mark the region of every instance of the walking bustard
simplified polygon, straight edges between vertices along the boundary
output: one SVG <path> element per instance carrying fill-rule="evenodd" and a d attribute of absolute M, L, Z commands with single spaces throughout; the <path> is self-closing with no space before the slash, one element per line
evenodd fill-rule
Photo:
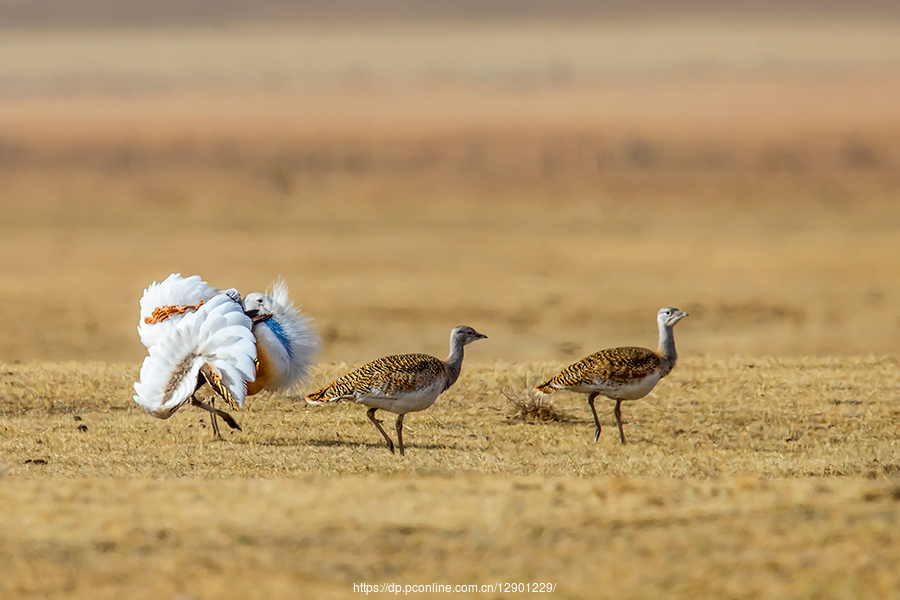
<path fill-rule="evenodd" d="M 660 380 L 671 372 L 677 360 L 673 331 L 674 325 L 689 314 L 672 307 L 667 307 L 658 310 L 659 346 L 657 351 L 636 347 L 621 347 L 601 350 L 569 366 L 547 381 L 534 388 L 538 391 L 547 395 L 561 389 L 588 394 L 588 401 L 595 423 L 595 442 L 599 440 L 601 427 L 594 403 L 596 396 L 603 395 L 616 401 L 614 412 L 622 444 L 626 444 L 621 417 L 621 402 L 628 400 L 635 400 L 646 396 Z"/>
<path fill-rule="evenodd" d="M 450 353 L 446 361 L 424 354 L 393 355 L 375 360 L 349 373 L 306 397 L 309 404 L 320 404 L 346 399 L 368 406 L 367 415 L 385 439 L 390 451 L 394 453 L 394 443 L 375 417 L 376 410 L 383 409 L 398 415 L 395 425 L 400 455 L 405 454 L 402 433 L 403 421 L 405 414 L 426 409 L 432 405 L 440 394 L 454 384 L 460 374 L 465 346 L 470 343 L 488 337 L 467 326 L 459 326 L 452 330 L 450 338 Z"/>

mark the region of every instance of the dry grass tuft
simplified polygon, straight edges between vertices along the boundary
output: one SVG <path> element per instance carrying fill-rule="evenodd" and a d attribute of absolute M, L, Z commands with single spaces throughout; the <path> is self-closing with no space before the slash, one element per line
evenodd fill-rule
<path fill-rule="evenodd" d="M 508 390 L 504 389 L 500 392 L 505 396 L 510 406 L 509 420 L 519 420 L 531 423 L 550 422 L 567 422 L 572 420 L 569 416 L 558 410 L 549 398 L 532 391 L 521 392 L 516 390 Z"/>

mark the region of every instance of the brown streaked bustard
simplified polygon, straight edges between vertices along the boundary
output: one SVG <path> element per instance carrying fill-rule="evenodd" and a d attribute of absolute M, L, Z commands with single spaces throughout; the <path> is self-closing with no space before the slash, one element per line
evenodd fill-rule
<path fill-rule="evenodd" d="M 588 394 L 588 401 L 595 423 L 595 442 L 599 440 L 601 427 L 594 403 L 595 398 L 600 394 L 616 401 L 614 412 L 622 444 L 626 444 L 621 417 L 621 403 L 626 400 L 635 400 L 646 396 L 660 380 L 671 372 L 677 360 L 673 331 L 674 325 L 689 314 L 672 307 L 667 307 L 658 310 L 659 346 L 657 351 L 636 347 L 621 347 L 601 350 L 569 366 L 547 381 L 535 387 L 537 391 L 547 394 L 562 390 Z"/>
<path fill-rule="evenodd" d="M 450 338 L 450 353 L 446 361 L 424 354 L 393 355 L 375 360 L 345 375 L 321 389 L 305 397 L 310 404 L 321 404 L 347 399 L 370 407 L 366 414 L 385 439 L 390 451 L 394 453 L 394 443 L 375 417 L 376 410 L 383 409 L 398 415 L 395 425 L 400 455 L 404 455 L 402 432 L 403 420 L 406 413 L 424 410 L 432 405 L 440 394 L 451 386 L 459 377 L 464 353 L 463 349 L 468 343 L 488 337 L 467 326 L 459 326 L 452 330 Z"/>

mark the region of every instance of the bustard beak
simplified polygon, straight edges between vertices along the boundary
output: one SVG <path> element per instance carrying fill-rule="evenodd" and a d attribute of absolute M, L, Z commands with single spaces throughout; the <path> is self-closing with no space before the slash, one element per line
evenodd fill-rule
<path fill-rule="evenodd" d="M 244 313 L 251 318 L 252 323 L 255 324 L 266 321 L 272 318 L 273 314 L 260 314 L 258 309 L 252 309 Z"/>

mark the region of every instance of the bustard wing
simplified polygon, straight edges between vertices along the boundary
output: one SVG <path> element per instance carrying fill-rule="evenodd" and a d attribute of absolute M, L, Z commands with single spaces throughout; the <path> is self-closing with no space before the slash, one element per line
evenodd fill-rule
<path fill-rule="evenodd" d="M 151 346 L 141 368 L 140 380 L 134 384 L 135 393 L 134 400 L 153 416 L 167 418 L 188 400 L 196 389 L 200 372 L 204 369 L 204 376 L 219 393 L 235 408 L 243 406 L 247 382 L 255 379 L 256 341 L 251 330 L 251 320 L 243 312 L 242 307 L 225 294 L 215 296 L 195 311 L 186 313 L 172 328 L 169 334 Z"/>
<path fill-rule="evenodd" d="M 203 304 L 219 293 L 219 290 L 210 286 L 198 276 L 183 277 L 178 273 L 173 273 L 160 283 L 154 281 L 146 288 L 140 301 L 140 319 L 137 329 L 142 342 L 148 349 L 169 335 L 186 314 L 197 311 Z"/>
<path fill-rule="evenodd" d="M 662 364 L 657 354 L 646 348 L 630 347 L 618 347 L 599 351 L 569 366 L 547 381 L 537 386 L 538 390 L 547 392 L 597 382 L 609 382 L 615 384 L 625 384 L 641 379 L 658 371 Z"/>
<path fill-rule="evenodd" d="M 432 356 L 421 354 L 390 355 L 369 363 L 347 374 L 321 389 L 308 395 L 305 400 L 313 405 L 344 399 L 354 399 L 364 396 L 372 398 L 390 398 L 420 390 L 446 381 L 446 369 L 443 362 Z"/>

